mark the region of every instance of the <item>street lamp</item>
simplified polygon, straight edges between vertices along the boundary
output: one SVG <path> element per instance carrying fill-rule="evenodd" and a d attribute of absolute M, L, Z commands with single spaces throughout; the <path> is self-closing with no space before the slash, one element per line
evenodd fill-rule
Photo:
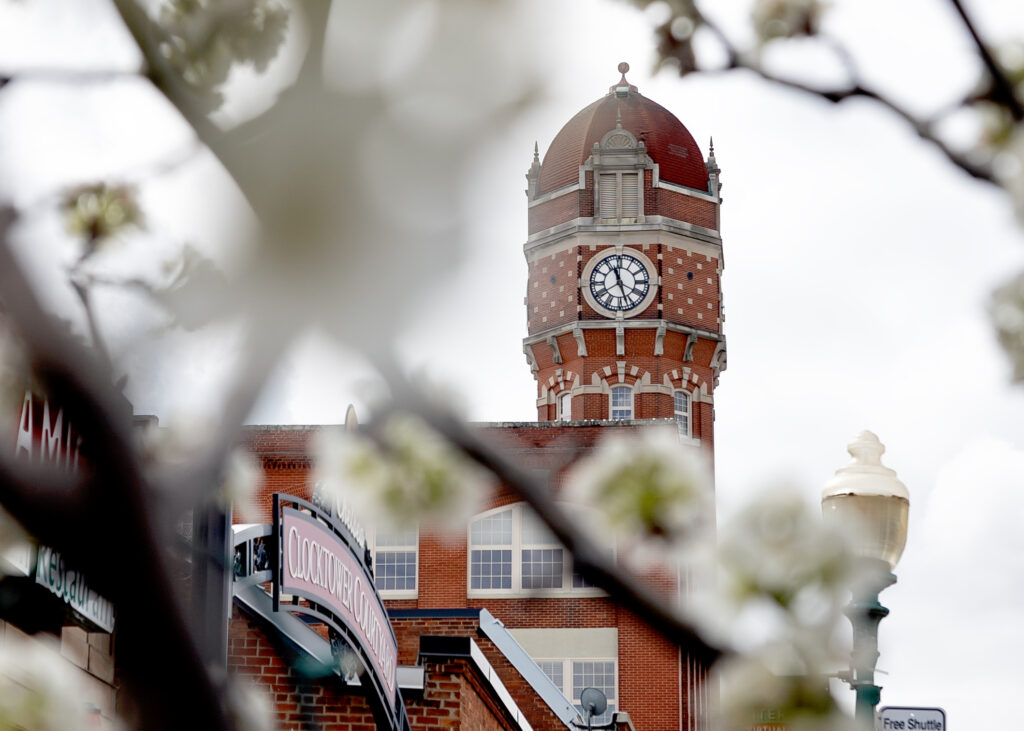
<path fill-rule="evenodd" d="M 875 664 L 879 655 L 877 648 L 877 629 L 880 622 L 890 611 L 879 603 L 878 593 L 897 581 L 892 572 L 904 549 L 908 528 L 909 493 L 894 471 L 880 464 L 885 448 L 873 432 L 863 431 L 847 446 L 853 461 L 836 471 L 835 476 L 827 482 L 822 493 L 823 520 L 853 533 L 855 552 L 865 569 L 864 576 L 855 588 L 846 612 L 854 628 L 851 673 L 848 681 L 856 694 L 856 716 L 867 729 L 873 725 L 874 710 L 879 702 L 881 688 L 874 683 Z"/>

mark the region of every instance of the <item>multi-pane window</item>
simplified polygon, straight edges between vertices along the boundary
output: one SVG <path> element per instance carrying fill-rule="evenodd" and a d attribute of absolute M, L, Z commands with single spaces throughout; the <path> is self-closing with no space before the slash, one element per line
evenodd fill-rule
<path fill-rule="evenodd" d="M 611 401 L 610 418 L 613 420 L 628 420 L 633 418 L 633 394 L 632 389 L 628 386 L 617 386 L 612 388 L 611 393 Z"/>
<path fill-rule="evenodd" d="M 512 589 L 513 523 L 512 510 L 505 510 L 476 520 L 471 524 L 470 539 L 471 548 L 470 557 L 470 589 Z"/>
<path fill-rule="evenodd" d="M 602 714 L 593 718 L 592 723 L 597 724 L 609 722 L 616 706 L 615 667 L 615 661 L 589 660 L 581 661 L 577 660 L 572 662 L 572 699 L 578 710 L 583 713 L 580 697 L 584 688 L 593 687 L 602 691 L 608 699 L 608 705 L 606 711 Z"/>
<path fill-rule="evenodd" d="M 482 592 L 505 591 L 511 592 L 558 591 L 573 589 L 595 591 L 593 587 L 572 571 L 571 556 L 550 532 L 539 518 L 521 502 L 480 516 L 471 523 L 469 534 L 469 590 Z"/>
<path fill-rule="evenodd" d="M 674 415 L 680 436 L 686 437 L 690 436 L 691 423 L 690 416 L 690 407 L 691 401 L 690 396 L 686 391 L 678 390 L 674 392 Z"/>
<path fill-rule="evenodd" d="M 538 666 L 557 687 L 564 693 L 564 661 L 560 660 L 554 661 L 549 661 L 541 660 L 536 663 Z"/>
<path fill-rule="evenodd" d="M 542 523 L 531 513 L 522 512 L 522 547 L 521 551 L 522 565 L 522 589 L 559 588 L 563 587 L 564 562 L 564 550 Z"/>
<path fill-rule="evenodd" d="M 417 557 L 418 533 L 416 529 L 390 532 L 379 529 L 373 532 L 374 573 L 376 586 L 379 591 L 415 593 L 417 586 Z"/>
<path fill-rule="evenodd" d="M 638 172 L 608 172 L 598 174 L 598 217 L 602 219 L 631 219 L 635 221 L 640 215 L 640 178 Z"/>
<path fill-rule="evenodd" d="M 536 664 L 563 693 L 566 697 L 570 698 L 582 716 L 586 719 L 580 697 L 585 688 L 592 687 L 601 690 L 608 699 L 608 708 L 604 713 L 592 719 L 592 723 L 596 725 L 610 722 L 616 707 L 616 661 L 611 659 L 567 659 L 563 660 L 537 660 Z"/>

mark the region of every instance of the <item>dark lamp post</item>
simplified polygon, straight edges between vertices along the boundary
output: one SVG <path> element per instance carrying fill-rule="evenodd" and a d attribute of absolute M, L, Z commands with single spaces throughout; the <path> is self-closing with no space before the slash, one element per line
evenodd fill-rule
<path fill-rule="evenodd" d="M 909 492 L 893 471 L 880 463 L 885 448 L 874 433 L 864 430 L 847 446 L 853 460 L 830 479 L 822 492 L 822 507 L 824 520 L 840 527 L 854 536 L 854 550 L 864 566 L 864 575 L 853 590 L 853 596 L 846 610 L 854 631 L 850 683 L 856 694 L 856 716 L 866 728 L 872 728 L 875 708 L 880 700 L 880 687 L 874 683 L 875 664 L 879 655 L 877 648 L 877 625 L 890 611 L 879 602 L 879 593 L 897 581 L 892 572 L 905 547 L 909 512 Z"/>

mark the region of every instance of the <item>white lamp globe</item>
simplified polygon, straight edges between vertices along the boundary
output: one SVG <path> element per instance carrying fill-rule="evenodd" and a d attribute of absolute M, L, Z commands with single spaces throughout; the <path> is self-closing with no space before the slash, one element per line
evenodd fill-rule
<path fill-rule="evenodd" d="M 822 508 L 824 520 L 854 535 L 856 553 L 862 557 L 885 562 L 892 571 L 903 553 L 907 537 L 909 506 L 909 493 L 906 487 L 897 477 L 895 471 L 881 464 L 881 456 L 886 449 L 873 432 L 863 431 L 847 446 L 853 461 L 837 470 L 834 477 L 827 482 L 822 493 Z"/>

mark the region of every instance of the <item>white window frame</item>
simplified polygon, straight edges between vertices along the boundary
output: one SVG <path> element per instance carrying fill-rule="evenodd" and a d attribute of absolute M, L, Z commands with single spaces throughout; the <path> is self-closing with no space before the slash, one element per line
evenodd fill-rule
<path fill-rule="evenodd" d="M 412 530 L 415 536 L 415 543 L 390 545 L 377 547 L 377 533 L 384 533 L 374 526 L 366 526 L 366 537 L 367 547 L 373 559 L 374 576 L 376 585 L 377 573 L 380 566 L 379 553 L 394 552 L 413 552 L 415 556 L 415 564 L 414 587 L 410 589 L 377 589 L 382 599 L 414 599 L 418 597 L 419 582 L 421 574 L 419 566 L 420 553 L 419 548 L 419 534 L 418 527 Z"/>
<path fill-rule="evenodd" d="M 610 389 L 609 396 L 609 420 L 615 421 L 624 420 L 631 420 L 635 418 L 635 395 L 632 387 L 624 384 L 617 384 Z M 629 396 L 629 412 L 628 416 L 622 417 L 615 417 L 616 410 L 622 410 L 622 407 L 615 407 L 615 393 L 624 391 L 628 392 Z"/>
<path fill-rule="evenodd" d="M 572 421 L 572 410 L 571 406 L 572 402 L 572 393 L 569 391 L 563 391 L 558 398 L 558 417 L 559 421 Z"/>
<path fill-rule="evenodd" d="M 539 667 L 541 663 L 556 664 L 561 664 L 563 682 L 560 689 L 565 697 L 571 701 L 578 711 L 582 706 L 579 695 L 584 688 L 575 688 L 574 679 L 574 663 L 597 662 L 613 664 L 613 698 L 608 698 L 608 711 L 604 715 L 606 720 L 600 721 L 601 715 L 594 719 L 594 723 L 606 723 L 610 721 L 612 715 L 619 707 L 618 661 L 616 657 L 572 657 L 570 658 L 532 658 Z M 551 681 L 557 686 L 557 682 Z"/>
<path fill-rule="evenodd" d="M 692 394 L 684 389 L 677 389 L 673 391 L 673 402 L 674 416 L 680 436 L 688 438 L 692 436 L 693 406 Z M 685 410 L 679 410 L 677 396 L 682 395 L 686 400 L 686 405 Z M 685 427 L 682 425 L 685 420 Z"/>
<path fill-rule="evenodd" d="M 605 597 L 607 593 L 596 587 L 590 586 L 574 587 L 574 573 L 571 552 L 556 542 L 546 543 L 524 543 L 524 519 L 529 509 L 523 501 L 485 511 L 474 516 L 467 532 L 467 596 L 471 598 L 488 597 L 566 597 Z M 560 549 L 562 553 L 561 587 L 535 588 L 523 588 L 523 549 L 528 550 Z M 511 584 L 510 588 L 473 588 L 473 550 L 506 550 L 511 548 Z M 503 512 L 510 511 L 512 518 L 512 545 L 483 544 L 474 545 L 472 526 L 477 521 Z"/>

